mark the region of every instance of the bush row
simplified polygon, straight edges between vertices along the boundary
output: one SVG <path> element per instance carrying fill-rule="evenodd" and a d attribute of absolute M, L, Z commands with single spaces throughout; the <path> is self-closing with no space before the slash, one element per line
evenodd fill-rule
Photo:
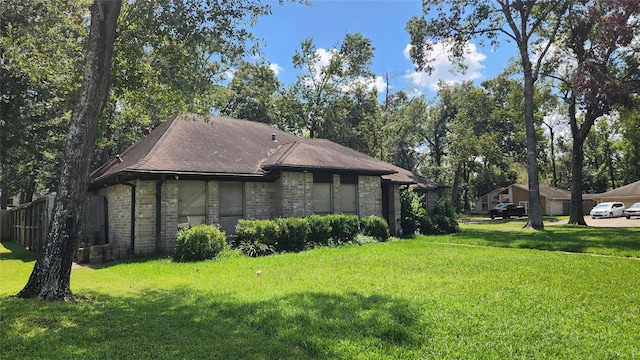
<path fill-rule="evenodd" d="M 326 216 L 314 215 L 303 217 L 293 217 L 258 220 L 252 220 L 240 219 L 236 228 L 236 239 L 234 244 L 241 252 L 250 256 L 260 256 L 280 252 L 293 252 L 300 251 L 306 248 L 318 246 L 339 245 L 354 241 L 359 233 L 370 236 L 379 241 L 386 241 L 389 237 L 389 231 L 385 220 L 375 216 L 360 219 L 354 215 L 335 214 Z"/>

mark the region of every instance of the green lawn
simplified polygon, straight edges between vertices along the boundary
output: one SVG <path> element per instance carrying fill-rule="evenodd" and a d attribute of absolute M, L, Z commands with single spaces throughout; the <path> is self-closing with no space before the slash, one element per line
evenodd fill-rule
<path fill-rule="evenodd" d="M 246 359 L 551 359 L 640 359 L 640 258 L 638 229 L 586 229 L 614 236 L 602 239 L 579 228 L 564 226 L 537 232 L 502 223 L 497 225 L 462 225 L 463 233 L 450 236 L 428 237 L 341 248 L 321 248 L 299 253 L 256 258 L 231 258 L 195 263 L 175 263 L 166 258 L 128 260 L 99 267 L 85 267 L 72 270 L 72 290 L 81 299 L 75 304 L 11 298 L 25 283 L 33 266 L 33 256 L 11 242 L 0 245 L 0 359 L 40 358 L 159 359 L 191 358 Z M 617 255 L 600 256 L 528 249 L 569 250 L 555 242 L 573 244 L 571 250 Z"/>

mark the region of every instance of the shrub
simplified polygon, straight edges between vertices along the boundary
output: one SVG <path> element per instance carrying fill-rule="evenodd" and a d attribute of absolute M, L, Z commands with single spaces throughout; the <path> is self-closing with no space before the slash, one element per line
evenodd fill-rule
<path fill-rule="evenodd" d="M 326 215 L 329 219 L 332 230 L 331 229 L 331 234 L 333 241 L 337 244 L 341 244 L 353 241 L 359 232 L 359 218 L 355 215 L 335 214 L 333 215 Z"/>
<path fill-rule="evenodd" d="M 362 226 L 364 235 L 371 236 L 379 241 L 386 241 L 390 236 L 389 230 L 388 226 L 386 222 L 383 218 L 376 216 L 370 216 L 361 219 Z"/>
<path fill-rule="evenodd" d="M 218 255 L 221 251 L 227 247 L 226 238 L 225 233 L 216 226 L 200 224 L 180 230 L 177 235 L 176 244 L 176 251 L 174 257 L 177 261 L 198 261 L 207 259 L 211 259 Z"/>
<path fill-rule="evenodd" d="M 432 235 L 455 233 L 460 231 L 459 225 L 455 219 L 455 213 L 451 204 L 444 198 L 439 199 L 434 208 L 433 217 L 425 216 L 421 222 L 420 232 L 423 234 L 434 234 Z"/>
<path fill-rule="evenodd" d="M 236 227 L 236 242 L 239 243 L 245 242 L 246 243 L 260 243 L 272 246 L 277 247 L 279 232 L 279 227 L 277 222 L 273 220 L 254 220 L 240 219 Z"/>
<path fill-rule="evenodd" d="M 408 187 L 401 192 L 401 226 L 402 232 L 401 236 L 408 237 L 413 236 L 416 230 L 418 230 L 421 220 L 427 215 L 426 210 L 423 205 L 423 197 L 417 195 L 412 189 Z"/>
<path fill-rule="evenodd" d="M 252 257 L 264 256 L 273 254 L 277 252 L 274 246 L 265 244 L 257 241 L 252 240 L 250 241 L 240 241 L 237 245 L 237 250 L 243 254 Z"/>
<path fill-rule="evenodd" d="M 306 217 L 306 221 L 308 222 L 310 231 L 308 235 L 307 241 L 311 244 L 316 245 L 322 245 L 327 246 L 331 237 L 331 233 L 332 229 L 329 217 L 315 214 Z"/>
<path fill-rule="evenodd" d="M 310 227 L 306 220 L 306 219 L 298 217 L 290 217 L 286 218 L 279 218 L 277 222 L 279 226 L 278 245 L 279 243 L 278 249 L 281 251 L 300 251 L 304 249 L 308 234 L 310 233 Z"/>

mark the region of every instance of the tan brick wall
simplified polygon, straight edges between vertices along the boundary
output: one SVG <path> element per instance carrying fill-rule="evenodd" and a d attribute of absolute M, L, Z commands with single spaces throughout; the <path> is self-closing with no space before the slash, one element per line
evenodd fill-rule
<path fill-rule="evenodd" d="M 388 198 L 389 204 L 389 222 L 390 234 L 397 235 L 400 228 L 401 210 L 400 186 L 396 184 L 392 185 L 389 185 L 389 200 Z"/>
<path fill-rule="evenodd" d="M 277 188 L 276 183 L 264 182 L 244 182 L 244 217 L 248 219 L 263 219 L 277 217 L 278 215 L 276 203 L 277 193 Z"/>
<path fill-rule="evenodd" d="M 161 230 L 162 234 L 161 238 L 160 251 L 170 253 L 175 251 L 175 242 L 177 234 L 178 214 L 178 180 L 167 180 L 162 184 L 161 215 Z"/>
<path fill-rule="evenodd" d="M 341 182 L 339 174 L 333 174 L 332 193 L 332 211 L 334 214 L 338 214 L 342 213 L 341 202 Z"/>
<path fill-rule="evenodd" d="M 378 176 L 358 176 L 358 198 L 359 216 L 364 217 L 373 215 L 382 217 L 382 195 L 381 178 Z"/>
<path fill-rule="evenodd" d="M 208 181 L 206 187 L 207 185 L 206 216 L 206 223 L 212 225 L 218 225 L 220 221 L 219 214 L 220 214 L 219 203 L 219 181 Z"/>
<path fill-rule="evenodd" d="M 129 186 L 123 185 L 116 185 L 103 188 L 98 191 L 99 195 L 103 195 L 107 199 L 108 231 L 109 243 L 114 244 L 124 243 L 129 250 L 131 247 L 131 190 Z"/>
<path fill-rule="evenodd" d="M 313 184 L 313 174 L 306 172 L 282 172 L 281 176 L 276 182 L 277 216 L 306 216 L 312 214 Z"/>
<path fill-rule="evenodd" d="M 136 185 L 135 224 L 135 230 L 134 253 L 151 253 L 157 251 L 156 244 L 156 181 L 143 181 L 137 180 Z"/>

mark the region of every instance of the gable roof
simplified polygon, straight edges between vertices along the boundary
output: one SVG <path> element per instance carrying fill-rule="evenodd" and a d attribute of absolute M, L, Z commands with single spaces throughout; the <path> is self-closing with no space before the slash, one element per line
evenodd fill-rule
<path fill-rule="evenodd" d="M 592 195 L 593 198 L 599 198 L 622 197 L 636 197 L 640 196 L 640 180 L 635 182 L 634 182 L 612 190 L 603 193 L 597 194 Z"/>
<path fill-rule="evenodd" d="M 277 129 L 263 123 L 213 116 L 204 116 L 193 114 L 181 114 L 157 126 L 151 133 L 134 144 L 92 173 L 90 183 L 94 186 L 118 181 L 119 176 L 137 177 L 141 176 L 176 175 L 255 177 L 265 177 L 271 170 L 278 169 L 297 171 L 308 170 L 324 170 L 338 172 L 351 172 L 370 175 L 380 175 L 386 181 L 403 184 L 412 184 L 420 181 L 425 186 L 435 186 L 440 185 L 403 169 L 324 139 L 305 139 Z"/>
<path fill-rule="evenodd" d="M 567 190 L 556 188 L 549 186 L 544 185 L 540 185 L 539 188 L 540 192 L 540 196 L 550 200 L 570 200 L 571 196 L 571 192 Z M 484 196 L 504 191 L 510 187 L 514 187 L 529 192 L 528 184 L 512 184 L 512 185 L 502 188 L 493 191 L 487 194 L 483 195 Z"/>

